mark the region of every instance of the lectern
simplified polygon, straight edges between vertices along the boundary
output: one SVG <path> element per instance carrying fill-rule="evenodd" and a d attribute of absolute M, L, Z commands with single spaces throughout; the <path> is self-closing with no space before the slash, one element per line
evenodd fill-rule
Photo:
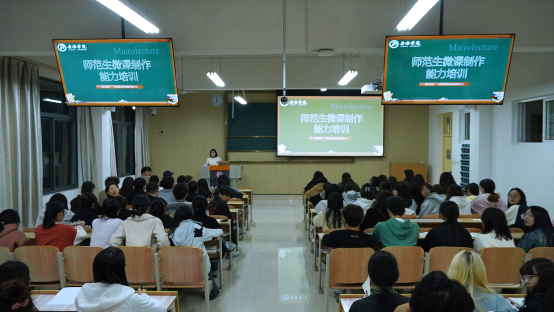
<path fill-rule="evenodd" d="M 218 165 L 216 166 L 201 166 L 201 177 L 207 180 L 210 187 L 216 188 L 218 185 L 218 178 L 222 175 L 226 175 L 230 180 L 230 184 L 232 188 L 237 188 L 237 181 L 242 178 L 242 166 Z"/>

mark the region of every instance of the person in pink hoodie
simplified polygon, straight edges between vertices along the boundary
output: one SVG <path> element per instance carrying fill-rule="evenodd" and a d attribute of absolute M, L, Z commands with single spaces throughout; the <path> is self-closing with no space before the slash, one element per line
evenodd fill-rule
<path fill-rule="evenodd" d="M 489 179 L 484 179 L 479 183 L 481 195 L 471 202 L 471 210 L 473 214 L 482 214 L 485 209 L 490 208 L 497 208 L 506 213 L 507 205 L 505 201 L 501 199 L 499 194 L 495 193 L 495 184 L 493 180 Z"/>
<path fill-rule="evenodd" d="M 6 209 L 0 213 L 0 246 L 9 248 L 12 253 L 15 248 L 22 246 L 28 245 L 30 241 L 23 232 L 19 230 L 20 219 L 19 215 L 17 211 L 13 209 Z"/>

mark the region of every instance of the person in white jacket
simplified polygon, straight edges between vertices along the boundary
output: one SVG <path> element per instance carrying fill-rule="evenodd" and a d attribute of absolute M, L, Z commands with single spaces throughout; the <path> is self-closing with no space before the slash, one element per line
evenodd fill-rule
<path fill-rule="evenodd" d="M 139 288 L 137 295 L 134 289 L 128 286 L 125 270 L 125 255 L 119 248 L 109 247 L 96 254 L 93 264 L 93 272 L 94 282 L 84 284 L 75 299 L 75 304 L 77 311 L 84 312 L 140 312 L 144 311 L 155 312 L 167 312 L 166 307 L 159 301 L 147 295 L 147 291 Z"/>
<path fill-rule="evenodd" d="M 115 232 L 110 239 L 110 246 L 116 247 L 121 246 L 137 246 L 150 247 L 156 250 L 170 245 L 167 234 L 165 231 L 162 221 L 158 218 L 146 213 L 150 205 L 150 201 L 146 195 L 136 195 L 132 202 L 133 211 L 131 216 L 120 224 Z"/>
<path fill-rule="evenodd" d="M 448 187 L 448 188 L 446 192 L 446 200 L 449 200 L 455 202 L 458 206 L 460 215 L 467 215 L 471 214 L 471 201 L 463 196 L 463 192 L 461 187 L 459 185 L 453 184 Z"/>
<path fill-rule="evenodd" d="M 486 208 L 481 216 L 484 231 L 480 235 L 474 239 L 474 249 L 477 253 L 484 248 L 493 247 L 516 247 L 512 236 L 508 227 L 505 214 L 500 210 L 496 208 Z"/>
<path fill-rule="evenodd" d="M 364 210 L 364 216 L 369 208 L 370 208 L 374 201 L 372 194 L 371 184 L 367 183 L 363 185 L 360 191 L 360 198 L 358 198 L 356 203 L 355 204 L 359 206 Z"/>

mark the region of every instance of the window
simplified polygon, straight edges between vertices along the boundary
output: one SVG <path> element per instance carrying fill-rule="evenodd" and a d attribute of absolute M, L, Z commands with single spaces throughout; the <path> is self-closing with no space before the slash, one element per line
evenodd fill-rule
<path fill-rule="evenodd" d="M 554 98 L 548 98 L 544 99 L 539 99 L 518 103 L 519 119 L 519 142 L 529 143 L 554 142 Z"/>
<path fill-rule="evenodd" d="M 114 137 L 116 160 L 118 176 L 120 177 L 130 175 L 134 175 L 135 171 L 135 158 L 134 147 L 135 133 L 134 135 L 135 112 L 133 108 L 129 107 L 117 107 L 115 112 L 112 112 L 112 117 Z"/>
<path fill-rule="evenodd" d="M 66 190 L 78 187 L 77 166 L 77 132 L 76 109 L 65 105 L 62 84 L 58 82 L 40 78 L 40 104 L 42 136 L 43 178 L 43 192 L 47 194 Z"/>
<path fill-rule="evenodd" d="M 469 141 L 470 139 L 470 112 L 464 112 L 463 115 L 463 140 L 465 141 Z"/>

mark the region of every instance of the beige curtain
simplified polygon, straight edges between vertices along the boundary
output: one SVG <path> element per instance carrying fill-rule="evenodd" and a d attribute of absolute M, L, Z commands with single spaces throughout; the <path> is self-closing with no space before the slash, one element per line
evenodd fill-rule
<path fill-rule="evenodd" d="M 40 109 L 40 98 L 39 67 L 33 64 L 15 59 L 5 57 L 0 59 L 0 164 L 4 179 L 0 179 L 0 209 L 13 208 L 19 212 L 23 227 L 32 227 L 42 203 L 43 196 L 42 165 L 42 139 Z"/>
<path fill-rule="evenodd" d="M 96 161 L 96 157 L 95 134 L 93 126 L 92 109 L 91 107 L 80 107 L 80 135 L 79 146 L 81 157 L 81 165 L 82 181 L 91 181 L 97 185 L 97 187 L 102 186 L 98 182 Z"/>
<path fill-rule="evenodd" d="M 135 175 L 140 177 L 140 172 L 143 166 L 150 166 L 149 142 L 148 137 L 148 127 L 149 109 L 146 107 L 136 107 L 135 114 Z"/>

